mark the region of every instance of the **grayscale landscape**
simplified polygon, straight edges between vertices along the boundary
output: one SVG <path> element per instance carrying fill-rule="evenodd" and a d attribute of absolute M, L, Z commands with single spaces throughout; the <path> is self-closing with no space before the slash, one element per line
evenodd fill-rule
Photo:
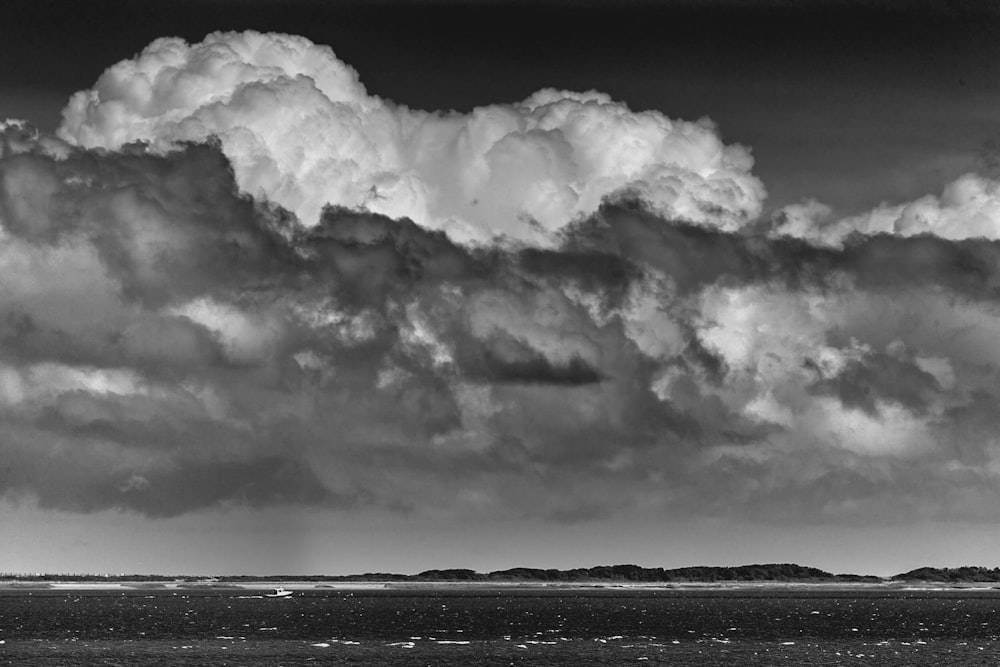
<path fill-rule="evenodd" d="M 1000 11 L 989 2 L 916 0 L 537 0 L 6 0 L 0 14 L 0 665 L 428 665 L 768 664 L 995 665 L 1000 655 L 995 607 L 1000 587 Z"/>

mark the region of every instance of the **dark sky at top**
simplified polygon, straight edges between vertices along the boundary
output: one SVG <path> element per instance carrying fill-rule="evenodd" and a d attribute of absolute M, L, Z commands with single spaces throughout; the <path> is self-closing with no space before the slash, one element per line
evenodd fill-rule
<path fill-rule="evenodd" d="M 502 3 L 374 2 L 291 0 L 60 3 L 47 0 L 7 2 L 0 37 L 5 48 L 0 68 L 0 116 L 26 117 L 45 129 L 53 128 L 70 93 L 91 86 L 103 69 L 133 55 L 158 36 L 180 36 L 194 43 L 211 31 L 252 29 L 298 34 L 330 47 L 357 70 L 370 92 L 416 108 L 467 110 L 475 106 L 520 100 L 541 87 L 604 91 L 638 109 L 657 109 L 674 118 L 712 117 L 726 141 L 751 145 L 757 159 L 755 171 L 768 186 L 771 208 L 812 196 L 850 214 L 884 201 L 901 201 L 939 190 L 943 183 L 976 166 L 982 146 L 1000 134 L 1000 12 L 988 9 L 989 3 L 583 2 Z"/>

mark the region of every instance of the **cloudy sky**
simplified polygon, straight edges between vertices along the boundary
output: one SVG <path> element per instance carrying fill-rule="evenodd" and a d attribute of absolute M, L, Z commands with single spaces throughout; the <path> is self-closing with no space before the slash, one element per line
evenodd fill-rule
<path fill-rule="evenodd" d="M 816 2 L 807 11 L 780 1 L 517 3 L 291 1 L 30 3 L 14 0 L 0 36 L 0 275 L 0 570 L 36 572 L 287 573 L 414 572 L 433 567 L 572 567 L 621 562 L 652 566 L 793 561 L 837 571 L 891 574 L 922 565 L 1000 564 L 1000 34 L 1000 15 L 972 4 Z"/>

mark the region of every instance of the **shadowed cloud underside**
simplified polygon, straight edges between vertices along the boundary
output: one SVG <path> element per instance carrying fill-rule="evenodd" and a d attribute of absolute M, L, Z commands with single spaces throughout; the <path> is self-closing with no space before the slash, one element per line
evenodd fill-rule
<path fill-rule="evenodd" d="M 468 114 L 414 111 L 367 94 L 354 71 L 324 47 L 283 35 L 218 33 L 196 46 L 169 38 L 105 72 L 93 89 L 73 96 L 56 137 L 9 121 L 0 141 L 0 491 L 45 507 L 84 513 L 118 508 L 160 518 L 211 507 L 287 505 L 345 510 L 372 508 L 439 519 L 535 519 L 567 523 L 635 515 L 733 518 L 767 522 L 901 523 L 918 519 L 992 521 L 1000 472 L 997 375 L 1000 364 L 1000 193 L 989 176 L 967 174 L 937 195 L 839 220 L 819 202 L 807 202 L 761 218 L 765 193 L 747 148 L 723 143 L 711 121 L 674 121 L 657 112 L 635 113 L 602 93 L 543 90 L 520 103 L 479 108 Z"/>

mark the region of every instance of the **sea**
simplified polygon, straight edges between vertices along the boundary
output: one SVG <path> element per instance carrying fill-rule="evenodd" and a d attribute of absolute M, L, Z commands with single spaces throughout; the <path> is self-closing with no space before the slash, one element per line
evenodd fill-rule
<path fill-rule="evenodd" d="M 220 589 L 38 590 L 0 589 L 0 664 L 28 667 L 124 666 L 210 666 L 283 667 L 314 665 L 400 666 L 407 665 L 530 665 L 553 666 L 620 665 L 846 665 L 967 666 L 1000 664 L 1000 589 L 924 590 L 880 589 L 851 590 L 741 589 L 519 588 L 486 589 L 393 588 L 365 590 L 304 589 L 287 598 L 266 598 L 263 590 Z"/>

